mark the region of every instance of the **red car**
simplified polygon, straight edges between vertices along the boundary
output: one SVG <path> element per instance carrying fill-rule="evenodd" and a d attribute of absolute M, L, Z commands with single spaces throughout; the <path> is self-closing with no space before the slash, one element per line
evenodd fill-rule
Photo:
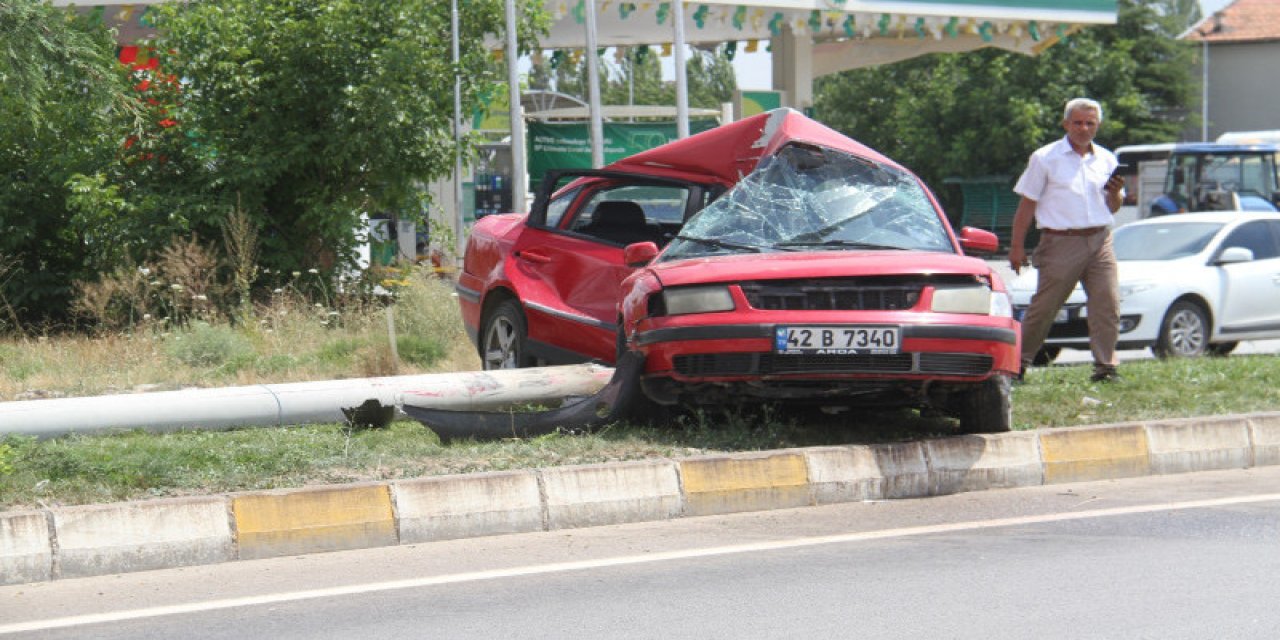
<path fill-rule="evenodd" d="M 598 171 L 552 172 L 546 177 L 531 213 L 484 217 L 474 226 L 457 286 L 464 321 L 487 369 L 592 361 L 613 363 L 630 350 L 644 359 L 640 385 L 647 402 L 701 405 L 757 400 L 803 402 L 827 407 L 890 406 L 934 407 L 958 415 L 963 432 L 996 432 L 1010 429 L 1010 377 L 1019 371 L 1019 331 L 1004 283 L 983 260 L 964 256 L 964 250 L 995 251 L 997 239 L 989 232 L 965 227 L 957 238 L 931 191 L 912 173 L 881 154 L 792 110 L 780 109 L 726 125 L 626 158 Z"/>

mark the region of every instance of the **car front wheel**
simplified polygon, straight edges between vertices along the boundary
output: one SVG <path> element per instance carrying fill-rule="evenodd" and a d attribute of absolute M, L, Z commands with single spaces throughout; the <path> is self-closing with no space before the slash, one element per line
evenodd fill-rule
<path fill-rule="evenodd" d="M 1209 353 L 1211 356 L 1224 357 L 1230 355 L 1235 350 L 1238 345 L 1238 342 L 1233 341 L 1231 342 L 1227 342 L 1211 344 L 1208 348 Z"/>
<path fill-rule="evenodd" d="M 1007 376 L 998 374 L 990 377 L 971 390 L 964 392 L 959 401 L 958 411 L 961 431 L 968 434 L 1009 432 L 1012 427 L 1012 417 L 1010 396 L 1011 392 L 1011 379 Z"/>
<path fill-rule="evenodd" d="M 524 368 L 535 365 L 534 359 L 527 354 L 527 325 L 525 317 L 519 304 L 513 300 L 505 300 L 494 309 L 485 320 L 479 353 L 484 370 Z"/>
<path fill-rule="evenodd" d="M 1178 301 L 1173 304 L 1165 315 L 1157 341 L 1152 348 L 1155 355 L 1162 359 L 1182 357 L 1194 357 L 1203 355 L 1208 347 L 1209 331 L 1209 323 L 1206 312 L 1199 305 L 1186 301 Z"/>

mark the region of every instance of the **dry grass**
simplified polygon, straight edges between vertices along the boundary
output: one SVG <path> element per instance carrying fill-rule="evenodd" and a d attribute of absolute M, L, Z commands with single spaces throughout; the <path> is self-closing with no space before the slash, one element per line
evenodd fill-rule
<path fill-rule="evenodd" d="M 401 361 L 392 362 L 384 305 L 373 303 L 349 304 L 340 309 L 309 301 L 295 292 L 283 289 L 255 311 L 254 322 L 236 326 L 228 321 L 196 322 L 187 327 L 173 327 L 168 322 L 148 318 L 123 331 L 115 331 L 95 336 L 19 337 L 0 338 L 0 400 L 93 395 L 191 387 L 227 386 L 480 369 L 480 363 L 462 327 L 451 283 L 417 271 L 399 292 L 394 311 Z"/>

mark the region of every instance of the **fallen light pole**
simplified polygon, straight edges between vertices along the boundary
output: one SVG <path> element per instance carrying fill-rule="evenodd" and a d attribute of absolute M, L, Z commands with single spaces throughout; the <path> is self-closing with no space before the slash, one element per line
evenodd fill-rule
<path fill-rule="evenodd" d="M 0 435 L 15 434 L 53 437 L 74 433 L 98 433 L 131 429 L 159 432 L 183 430 L 213 430 L 243 427 L 266 427 L 318 423 L 366 422 L 376 424 L 393 416 L 395 407 L 453 412 L 463 416 L 497 412 L 534 405 L 556 406 L 567 398 L 585 398 L 600 393 L 615 370 L 603 366 L 588 364 L 524 369 L 353 379 L 25 401 L 0 402 Z M 449 425 L 456 428 L 450 437 L 465 437 L 465 433 L 457 432 L 457 419 Z"/>

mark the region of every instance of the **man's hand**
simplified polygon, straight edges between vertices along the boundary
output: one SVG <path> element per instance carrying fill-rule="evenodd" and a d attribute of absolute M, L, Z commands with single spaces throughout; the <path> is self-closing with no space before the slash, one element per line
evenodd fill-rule
<path fill-rule="evenodd" d="M 1104 185 L 1105 198 L 1107 206 L 1112 213 L 1116 213 L 1123 203 L 1123 198 L 1122 191 L 1125 185 L 1124 177 L 1113 175 Z"/>
<path fill-rule="evenodd" d="M 1010 248 L 1008 259 L 1011 267 L 1015 274 L 1020 274 L 1021 267 L 1028 266 L 1029 262 L 1024 248 L 1016 246 Z"/>

